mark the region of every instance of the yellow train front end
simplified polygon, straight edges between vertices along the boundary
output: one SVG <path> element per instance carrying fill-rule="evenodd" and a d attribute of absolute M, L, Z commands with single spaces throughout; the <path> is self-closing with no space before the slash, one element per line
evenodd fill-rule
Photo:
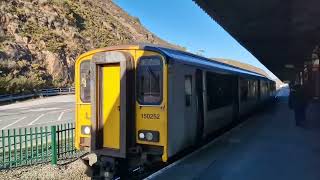
<path fill-rule="evenodd" d="M 76 104 L 75 109 L 75 120 L 76 126 L 75 131 L 76 129 L 75 138 L 75 148 L 83 150 L 89 150 L 90 144 L 91 122 L 91 108 L 90 85 L 90 65 L 92 57 L 96 52 L 101 52 L 98 50 L 94 51 L 91 51 L 87 53 L 83 54 L 76 60 L 75 67 L 75 100 Z"/>
<path fill-rule="evenodd" d="M 153 161 L 161 161 L 166 162 L 168 158 L 167 151 L 167 120 L 168 116 L 167 109 L 167 88 L 167 65 L 164 56 L 155 51 L 147 50 L 140 46 L 121 46 L 90 51 L 82 55 L 77 59 L 75 67 L 76 107 L 76 137 L 75 146 L 79 149 L 90 149 L 90 151 L 98 156 L 99 171 L 96 176 L 102 175 L 101 168 L 111 177 L 114 172 L 121 168 L 121 163 L 125 162 L 125 167 L 135 164 L 151 163 Z"/>

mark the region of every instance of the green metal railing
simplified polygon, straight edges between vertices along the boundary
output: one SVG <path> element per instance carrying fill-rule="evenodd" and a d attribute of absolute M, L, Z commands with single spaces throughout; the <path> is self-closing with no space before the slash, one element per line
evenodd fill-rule
<path fill-rule="evenodd" d="M 73 124 L 62 124 L 59 126 L 57 126 L 57 132 L 56 130 L 57 139 L 58 139 L 56 147 L 57 147 L 57 150 L 56 155 L 57 153 L 57 158 L 61 159 L 65 158 L 69 158 L 73 156 L 75 151 L 74 144 L 74 128 Z"/>
<path fill-rule="evenodd" d="M 34 164 L 47 162 L 51 162 L 52 164 L 56 164 L 59 159 L 71 158 L 76 155 L 76 151 L 74 147 L 74 123 L 65 124 L 48 127 L 39 127 L 2 130 L 0 138 L 0 169 L 15 167 Z"/>

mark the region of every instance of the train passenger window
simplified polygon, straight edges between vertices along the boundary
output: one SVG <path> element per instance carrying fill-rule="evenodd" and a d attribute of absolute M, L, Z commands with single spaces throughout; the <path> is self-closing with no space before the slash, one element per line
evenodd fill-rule
<path fill-rule="evenodd" d="M 162 100 L 162 81 L 163 63 L 160 57 L 158 56 L 144 56 L 139 59 L 137 67 L 137 73 L 136 77 L 137 87 L 137 99 L 140 105 L 157 105 L 161 104 Z"/>
<path fill-rule="evenodd" d="M 261 81 L 261 95 L 264 96 L 268 95 L 268 82 L 264 81 Z"/>
<path fill-rule="evenodd" d="M 258 98 L 258 81 L 256 80 L 249 80 L 248 86 L 249 85 L 248 97 L 249 99 L 254 100 Z"/>
<path fill-rule="evenodd" d="M 232 76 L 224 75 L 213 73 L 207 73 L 207 78 L 206 82 L 207 86 L 207 106 L 208 110 L 211 110 L 219 108 L 233 104 L 233 85 L 232 83 L 234 82 Z"/>
<path fill-rule="evenodd" d="M 81 101 L 86 103 L 90 103 L 90 60 L 84 60 L 80 65 L 80 95 Z"/>
<path fill-rule="evenodd" d="M 187 75 L 186 77 L 185 75 L 185 106 L 188 107 L 191 105 L 192 95 L 192 77 L 191 75 Z"/>
<path fill-rule="evenodd" d="M 260 87 L 260 93 L 262 97 L 265 96 L 266 92 L 265 87 L 265 81 L 261 80 Z"/>
<path fill-rule="evenodd" d="M 241 79 L 240 82 L 240 100 L 243 102 L 249 100 L 254 100 L 258 99 L 259 92 L 257 91 L 259 90 L 258 85 L 259 85 L 258 80 L 246 79 Z"/>
<path fill-rule="evenodd" d="M 240 79 L 240 101 L 243 102 L 248 100 L 248 93 L 249 81 L 245 79 Z"/>

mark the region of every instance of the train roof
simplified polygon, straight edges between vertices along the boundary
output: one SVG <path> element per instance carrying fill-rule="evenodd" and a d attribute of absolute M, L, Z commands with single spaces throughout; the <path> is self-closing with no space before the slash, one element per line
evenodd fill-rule
<path fill-rule="evenodd" d="M 155 46 L 151 46 L 147 45 L 142 47 L 142 49 L 148 50 L 157 51 L 171 59 L 181 62 L 185 64 L 193 65 L 201 67 L 207 69 L 222 73 L 235 74 L 245 76 L 254 76 L 258 78 L 273 81 L 264 75 L 251 71 L 237 67 L 227 64 L 210 59 L 187 52 L 175 49 L 167 48 L 169 47 Z"/>
<path fill-rule="evenodd" d="M 243 76 L 252 77 L 253 76 L 257 78 L 266 80 L 273 81 L 264 75 L 251 71 L 230 65 L 207 58 L 197 55 L 184 51 L 167 46 L 158 45 L 145 43 L 140 43 L 136 44 L 124 45 L 105 47 L 107 48 L 102 48 L 94 50 L 92 50 L 96 52 L 103 51 L 121 50 L 130 49 L 140 49 L 154 51 L 158 52 L 165 56 L 167 59 L 180 62 L 187 64 L 196 66 L 221 73 L 234 74 Z M 91 52 L 92 51 L 90 51 L 80 56 L 84 56 Z"/>

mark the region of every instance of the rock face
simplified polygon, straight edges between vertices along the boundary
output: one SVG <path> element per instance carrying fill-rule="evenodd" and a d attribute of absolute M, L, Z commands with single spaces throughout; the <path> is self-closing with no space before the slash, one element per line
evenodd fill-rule
<path fill-rule="evenodd" d="M 140 23 L 138 19 L 130 16 L 110 0 L 4 0 L 0 0 L 0 93 L 28 91 L 39 88 L 54 86 L 63 86 L 72 85 L 75 59 L 82 53 L 90 49 L 119 44 L 126 44 L 134 42 L 145 42 L 159 44 L 170 45 L 144 28 Z"/>

